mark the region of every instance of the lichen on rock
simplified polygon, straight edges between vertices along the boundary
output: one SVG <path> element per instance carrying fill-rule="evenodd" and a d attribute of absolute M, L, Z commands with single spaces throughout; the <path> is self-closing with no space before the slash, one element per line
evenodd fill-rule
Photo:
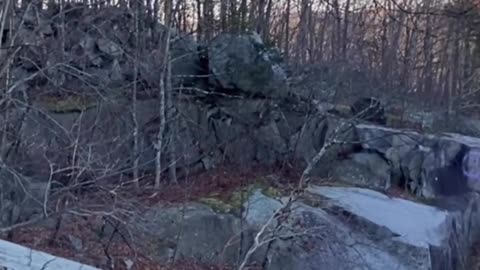
<path fill-rule="evenodd" d="M 241 188 L 233 191 L 227 198 L 220 198 L 217 193 L 209 197 L 200 198 L 198 202 L 206 205 L 216 212 L 221 213 L 227 213 L 237 215 L 239 215 L 242 208 L 244 204 L 248 199 L 255 191 L 259 191 L 266 196 L 272 198 L 278 198 L 285 194 L 285 191 L 274 187 L 270 185 L 264 180 L 260 178 L 260 181 L 256 183 Z"/>
<path fill-rule="evenodd" d="M 84 111 L 92 108 L 96 106 L 97 104 L 96 100 L 92 98 L 76 95 L 69 95 L 71 96 L 61 97 L 49 96 L 39 97 L 37 100 L 38 103 L 47 110 L 54 113 L 68 113 L 73 112 Z"/>

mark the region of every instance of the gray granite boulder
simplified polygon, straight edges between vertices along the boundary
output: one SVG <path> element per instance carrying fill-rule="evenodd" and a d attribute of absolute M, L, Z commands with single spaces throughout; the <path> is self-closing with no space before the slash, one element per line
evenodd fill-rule
<path fill-rule="evenodd" d="M 210 44 L 208 51 L 209 67 L 213 76 L 213 80 L 221 89 L 233 91 L 240 91 L 247 94 L 267 96 L 274 97 L 285 96 L 288 94 L 286 73 L 272 54 L 266 47 L 258 34 L 253 32 L 245 34 L 237 34 L 223 33 L 214 38 Z"/>
<path fill-rule="evenodd" d="M 393 181 L 393 185 L 399 185 L 398 181 L 402 181 L 404 187 L 415 196 L 427 198 L 462 196 L 475 189 L 480 179 L 476 173 L 479 169 L 475 162 L 477 158 L 476 152 L 480 149 L 480 139 L 456 134 L 422 134 L 412 131 L 387 128 L 360 124 L 354 128 L 363 151 L 372 151 L 383 157 L 391 165 Z"/>

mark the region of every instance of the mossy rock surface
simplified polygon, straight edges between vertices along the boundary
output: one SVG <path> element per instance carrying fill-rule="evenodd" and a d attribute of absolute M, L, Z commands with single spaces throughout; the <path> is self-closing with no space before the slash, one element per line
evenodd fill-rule
<path fill-rule="evenodd" d="M 37 98 L 37 103 L 39 104 L 47 110 L 51 112 L 60 113 L 65 113 L 86 111 L 87 110 L 93 108 L 97 106 L 97 102 L 95 98 L 91 97 L 87 97 L 75 95 L 62 97 L 52 96 L 44 96 Z"/>
<path fill-rule="evenodd" d="M 215 212 L 226 213 L 231 213 L 234 209 L 233 205 L 230 204 L 218 198 L 212 197 L 208 197 L 206 198 L 201 198 L 200 197 L 199 202 L 208 206 L 214 210 Z"/>
<path fill-rule="evenodd" d="M 239 188 L 231 193 L 227 198 L 222 198 L 217 194 L 212 194 L 208 197 L 200 198 L 199 202 L 204 204 L 208 206 L 217 212 L 222 213 L 228 213 L 236 215 L 239 215 L 241 211 L 244 204 L 253 193 L 254 191 L 259 190 L 265 195 L 272 198 L 277 198 L 285 195 L 285 192 L 281 190 L 271 186 L 266 183 L 262 181 L 257 183 L 249 185 L 248 186 Z"/>

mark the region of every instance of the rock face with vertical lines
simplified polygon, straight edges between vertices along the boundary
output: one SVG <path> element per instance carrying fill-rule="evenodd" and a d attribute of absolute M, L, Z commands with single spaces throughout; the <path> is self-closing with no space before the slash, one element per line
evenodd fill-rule
<path fill-rule="evenodd" d="M 400 185 L 406 190 L 419 197 L 431 199 L 441 197 L 461 196 L 471 192 L 479 180 L 477 176 L 479 168 L 472 160 L 477 158 L 476 152 L 480 149 L 480 139 L 466 136 L 451 134 L 438 135 L 417 133 L 412 131 L 405 131 L 369 125 L 357 125 L 355 129 L 359 140 L 362 151 L 367 151 L 380 157 L 390 164 L 392 180 L 396 186 Z"/>

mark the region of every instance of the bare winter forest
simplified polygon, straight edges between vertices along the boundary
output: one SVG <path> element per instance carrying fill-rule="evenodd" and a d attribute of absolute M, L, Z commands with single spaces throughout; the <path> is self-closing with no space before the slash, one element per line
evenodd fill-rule
<path fill-rule="evenodd" d="M 406 94 L 424 97 L 433 103 L 446 105 L 475 91 L 475 71 L 478 64 L 476 46 L 478 31 L 478 2 L 473 0 L 469 1 L 414 1 L 375 0 L 367 1 L 347 0 L 343 1 L 333 0 L 274 1 L 270 0 L 248 1 L 207 1 L 149 1 L 142 3 L 141 16 L 151 16 L 153 20 L 161 20 L 164 24 L 169 16 L 168 10 L 173 9 L 173 26 L 193 36 L 199 41 L 208 41 L 217 34 L 224 31 L 237 32 L 252 30 L 258 32 L 267 44 L 280 49 L 283 55 L 294 67 L 301 68 L 310 65 L 321 64 L 363 73 L 369 78 L 381 82 L 377 87 L 392 94 L 402 95 Z M 127 3 L 133 8 L 136 3 Z M 102 2 L 92 4 L 102 6 Z"/>
<path fill-rule="evenodd" d="M 77 269 L 77 262 L 91 265 L 92 269 L 199 269 L 328 270 L 332 269 L 479 270 L 480 261 L 480 0 L 42 0 L 0 0 L 0 269 Z M 34 256 L 39 250 L 58 257 Z"/>
<path fill-rule="evenodd" d="M 178 12 L 174 19 L 174 25 L 186 32 L 191 33 L 199 40 L 208 40 L 218 32 L 254 30 L 258 32 L 267 43 L 280 49 L 285 57 L 297 68 L 319 63 L 364 73 L 371 79 L 382 81 L 381 87 L 385 91 L 398 94 L 419 95 L 436 104 L 448 104 L 463 95 L 467 95 L 475 89 L 475 70 L 478 63 L 475 43 L 478 30 L 477 1 L 395 1 L 391 0 L 379 1 L 332 0 L 328 1 L 244 1 L 178 1 L 175 8 Z M 146 2 L 146 6 L 156 7 L 159 4 Z M 146 14 L 156 14 L 155 8 L 151 12 Z"/>
<path fill-rule="evenodd" d="M 115 5 L 128 6 L 133 14 L 138 14 L 140 20 L 146 19 L 167 24 L 170 19 L 173 27 L 191 35 L 197 40 L 207 42 L 220 32 L 239 32 L 252 30 L 258 32 L 267 44 L 280 49 L 284 57 L 295 67 L 303 67 L 320 63 L 363 73 L 373 80 L 380 80 L 382 89 L 391 93 L 427 96 L 429 101 L 438 104 L 448 104 L 475 91 L 475 71 L 478 64 L 476 46 L 478 31 L 478 2 L 474 0 L 442 1 L 438 0 L 421 1 L 413 0 L 381 0 L 361 1 L 353 0 L 337 1 L 310 0 L 296 1 L 289 0 L 277 1 L 270 0 L 248 1 L 212 1 L 161 1 L 150 0 L 145 2 L 139 1 L 66 1 L 57 3 L 53 1 L 32 1 L 39 8 L 68 10 L 73 5 L 84 5 L 94 9 L 99 9 Z M 9 8 L 27 6 L 31 1 L 4 1 L 4 14 L 8 14 Z M 4 16 L 3 28 L 10 23 Z M 123 23 L 134 24 L 133 19 Z M 141 28 L 155 27 L 147 24 Z"/>

